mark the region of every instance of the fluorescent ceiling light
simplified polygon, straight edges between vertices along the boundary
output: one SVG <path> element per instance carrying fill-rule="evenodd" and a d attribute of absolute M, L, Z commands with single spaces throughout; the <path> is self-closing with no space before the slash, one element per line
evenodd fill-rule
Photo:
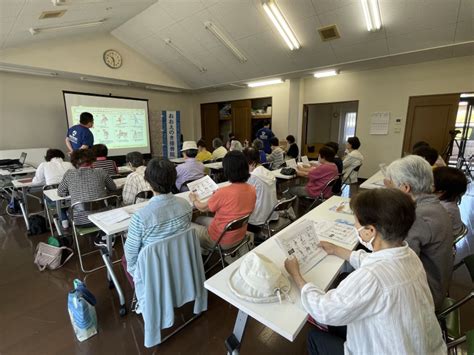
<path fill-rule="evenodd" d="M 282 79 L 268 79 L 270 80 L 265 80 L 261 81 L 251 82 L 246 85 L 249 87 L 257 87 L 269 85 L 284 83 Z"/>
<path fill-rule="evenodd" d="M 25 74 L 35 75 L 46 76 L 58 76 L 58 73 L 54 72 L 39 71 L 28 69 L 19 68 L 11 67 L 0 66 L 0 71 L 16 73 Z"/>
<path fill-rule="evenodd" d="M 145 87 L 146 89 L 160 91 L 174 93 L 178 93 L 182 92 L 182 90 L 177 88 L 162 87 L 158 86 L 146 85 Z"/>
<path fill-rule="evenodd" d="M 104 84 L 114 85 L 123 86 L 130 86 L 128 82 L 118 81 L 109 80 L 97 78 L 81 77 L 80 76 L 80 80 L 84 81 L 89 82 Z"/>
<path fill-rule="evenodd" d="M 322 71 L 314 73 L 314 77 L 318 78 L 322 78 L 327 77 L 338 75 L 339 72 L 336 70 L 333 69 L 331 70 Z"/>
<path fill-rule="evenodd" d="M 460 95 L 461 98 L 465 98 L 474 97 L 474 93 L 465 93 Z"/>
<path fill-rule="evenodd" d="M 61 0 L 51 0 L 54 6 L 60 6 L 73 5 L 92 4 L 97 3 L 101 3 L 106 2 L 103 0 L 86 0 L 88 1 L 82 0 L 71 1 Z"/>
<path fill-rule="evenodd" d="M 380 30 L 382 26 L 380 11 L 378 3 L 378 0 L 361 0 L 361 2 L 366 22 L 367 26 L 367 30 L 371 32 L 374 31 Z"/>
<path fill-rule="evenodd" d="M 204 23 L 206 29 L 210 31 L 218 40 L 228 48 L 239 61 L 239 62 L 244 63 L 248 60 L 240 51 L 222 32 L 217 26 L 216 26 L 212 22 L 208 21 Z"/>
<path fill-rule="evenodd" d="M 59 31 L 67 29 L 81 28 L 92 27 L 97 26 L 102 24 L 107 20 L 105 19 L 101 19 L 101 20 L 89 22 L 80 23 L 68 25 L 51 27 L 37 28 L 30 28 L 29 31 L 32 35 L 35 35 L 41 32 L 48 32 Z"/>
<path fill-rule="evenodd" d="M 208 69 L 204 67 L 198 63 L 188 57 L 176 46 L 174 44 L 171 39 L 167 38 L 168 39 L 164 39 L 165 43 L 170 47 L 176 51 L 177 53 L 191 64 L 195 66 L 200 72 L 206 72 L 207 70 Z"/>
<path fill-rule="evenodd" d="M 283 15 L 281 11 L 273 0 L 262 2 L 262 5 L 266 13 L 280 34 L 283 38 L 290 49 L 290 50 L 299 49 L 301 46 L 286 20 Z"/>

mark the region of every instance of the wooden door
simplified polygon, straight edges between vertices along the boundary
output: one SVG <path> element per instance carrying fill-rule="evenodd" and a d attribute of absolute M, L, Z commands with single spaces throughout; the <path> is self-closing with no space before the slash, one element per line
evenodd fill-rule
<path fill-rule="evenodd" d="M 413 144 L 419 141 L 426 141 L 441 154 L 443 153 L 450 140 L 450 136 L 449 131 L 454 129 L 460 96 L 459 94 L 447 94 L 443 95 L 434 95 L 410 97 L 407 118 L 402 155 L 404 153 L 411 152 Z"/>
<path fill-rule="evenodd" d="M 219 137 L 219 120 L 218 103 L 211 103 L 209 104 L 201 104 L 201 137 L 206 143 L 208 151 L 212 151 L 212 140 L 217 137 Z"/>
<path fill-rule="evenodd" d="M 231 104 L 232 108 L 233 132 L 237 139 L 243 143 L 245 139 L 246 140 L 252 141 L 251 132 L 251 100 L 241 100 L 237 101 L 233 101 Z"/>

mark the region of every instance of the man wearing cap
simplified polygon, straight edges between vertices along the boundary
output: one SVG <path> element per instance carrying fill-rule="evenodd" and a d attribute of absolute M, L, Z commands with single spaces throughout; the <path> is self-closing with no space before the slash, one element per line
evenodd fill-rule
<path fill-rule="evenodd" d="M 177 189 L 181 191 L 184 183 L 189 181 L 193 181 L 198 179 L 204 176 L 204 167 L 203 163 L 198 161 L 195 159 L 198 152 L 196 142 L 192 141 L 184 141 L 181 152 L 185 160 L 183 164 L 178 165 L 176 168 L 177 174 L 176 185 Z"/>

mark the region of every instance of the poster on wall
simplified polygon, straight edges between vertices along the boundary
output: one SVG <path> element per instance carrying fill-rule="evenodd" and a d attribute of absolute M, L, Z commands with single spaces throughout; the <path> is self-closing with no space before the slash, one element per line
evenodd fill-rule
<path fill-rule="evenodd" d="M 371 114 L 370 134 L 373 135 L 384 135 L 388 134 L 389 129 L 390 113 L 391 112 L 375 112 Z"/>
<path fill-rule="evenodd" d="M 180 111 L 162 111 L 162 134 L 163 156 L 170 158 L 175 158 L 180 157 L 180 148 L 181 144 L 180 139 L 181 135 L 180 124 Z"/>

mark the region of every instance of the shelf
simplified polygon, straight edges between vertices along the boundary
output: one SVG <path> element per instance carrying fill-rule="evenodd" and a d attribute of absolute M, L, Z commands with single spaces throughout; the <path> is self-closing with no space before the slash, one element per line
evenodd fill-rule
<path fill-rule="evenodd" d="M 271 119 L 272 117 L 272 115 L 270 114 L 261 114 L 257 115 L 252 115 L 251 118 L 254 119 Z"/>

